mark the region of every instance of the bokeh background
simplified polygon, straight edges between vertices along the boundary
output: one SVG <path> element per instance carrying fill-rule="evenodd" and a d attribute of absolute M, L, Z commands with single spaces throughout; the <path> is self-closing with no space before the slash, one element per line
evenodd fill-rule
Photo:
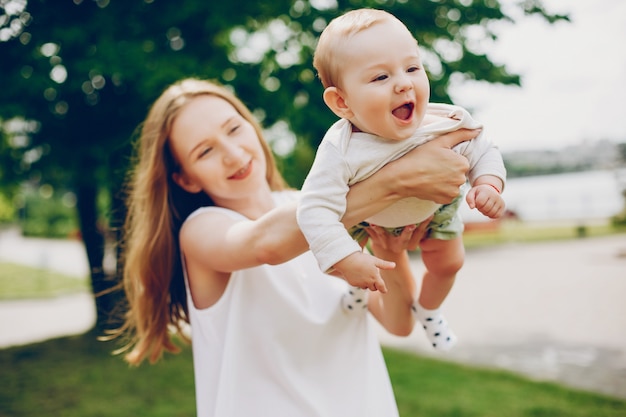
<path fill-rule="evenodd" d="M 311 65 L 316 39 L 329 20 L 347 10 L 364 6 L 386 9 L 404 21 L 420 43 L 432 86 L 431 100 L 467 106 L 502 150 L 510 177 L 504 195 L 509 211 L 502 221 L 490 221 L 464 207 L 468 250 L 498 250 L 517 242 L 579 240 L 595 248 L 605 247 L 592 238 L 610 235 L 611 262 L 621 262 L 626 220 L 626 122 L 623 99 L 626 95 L 626 50 L 618 45 L 626 36 L 626 3 L 620 0 L 524 0 L 355 0 L 197 1 L 171 2 L 156 0 L 0 0 L 0 276 L 0 309 L 17 300 L 49 295 L 42 311 L 63 311 L 61 316 L 50 315 L 56 325 L 42 326 L 28 320 L 32 303 L 11 311 L 27 320 L 16 326 L 2 322 L 7 346 L 93 329 L 99 332 L 117 324 L 109 315 L 123 295 L 118 291 L 95 299 L 92 294 L 111 289 L 120 281 L 116 247 L 125 213 L 123 186 L 133 155 L 133 138 L 151 103 L 167 85 L 186 76 L 213 79 L 231 87 L 252 109 L 266 129 L 266 135 L 290 184 L 299 188 L 312 162 L 316 147 L 334 117 L 321 100 L 322 89 Z M 50 275 L 36 275 L 34 287 L 15 287 L 14 263 L 69 275 L 81 281 L 80 301 L 58 301 L 56 289 L 47 285 Z M 618 343 L 624 340 L 626 329 L 618 329 Z M 504 267 L 519 270 L 513 258 Z M 623 378 L 626 357 L 619 358 Z"/>

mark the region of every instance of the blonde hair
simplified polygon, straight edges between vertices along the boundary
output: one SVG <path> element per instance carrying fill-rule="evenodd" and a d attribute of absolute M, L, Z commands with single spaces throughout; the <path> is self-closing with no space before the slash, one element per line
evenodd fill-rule
<path fill-rule="evenodd" d="M 394 16 L 386 11 L 374 9 L 364 8 L 350 11 L 332 20 L 322 32 L 318 41 L 314 54 L 313 65 L 316 70 L 324 88 L 335 86 L 340 87 L 340 71 L 343 61 L 341 54 L 345 50 L 347 41 L 354 35 L 378 23 L 391 20 L 396 21 L 404 26 L 404 24 Z"/>
<path fill-rule="evenodd" d="M 157 362 L 165 351 L 177 353 L 179 349 L 172 341 L 172 331 L 187 341 L 182 326 L 188 322 L 188 308 L 178 241 L 178 232 L 186 217 L 197 208 L 214 204 L 205 193 L 190 194 L 175 184 L 171 176 L 179 168 L 170 151 L 169 136 L 174 120 L 186 104 L 198 96 L 211 95 L 227 100 L 254 128 L 264 151 L 267 162 L 266 180 L 273 191 L 288 188 L 277 167 L 269 146 L 263 138 L 261 127 L 249 110 L 234 94 L 224 87 L 208 81 L 195 79 L 185 79 L 168 87 L 153 104 L 141 128 L 136 151 L 136 163 L 130 177 L 127 196 L 128 213 L 124 229 L 123 283 L 128 304 L 124 325 L 115 334 L 126 336 L 126 346 L 119 351 L 126 351 L 125 360 L 136 366 L 147 357 L 151 363 Z"/>

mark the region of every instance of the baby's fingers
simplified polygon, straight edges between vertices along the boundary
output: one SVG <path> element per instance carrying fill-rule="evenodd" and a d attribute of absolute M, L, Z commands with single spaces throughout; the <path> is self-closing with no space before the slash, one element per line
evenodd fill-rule
<path fill-rule="evenodd" d="M 476 193 L 474 189 L 472 189 L 467 193 L 466 197 L 466 201 L 470 209 L 472 209 L 476 208 Z"/>
<path fill-rule="evenodd" d="M 395 268 L 396 264 L 394 262 L 383 260 L 379 258 L 376 258 L 375 265 L 378 269 L 386 270 L 390 270 Z M 379 274 L 373 285 L 373 289 L 369 288 L 373 291 L 379 290 L 382 293 L 387 293 L 387 289 L 386 285 L 384 281 Z"/>

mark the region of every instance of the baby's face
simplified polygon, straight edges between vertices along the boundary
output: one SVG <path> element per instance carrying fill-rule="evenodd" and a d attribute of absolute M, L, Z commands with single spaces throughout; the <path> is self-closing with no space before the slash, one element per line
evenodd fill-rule
<path fill-rule="evenodd" d="M 396 21 L 390 20 L 376 24 L 371 27 L 356 34 L 344 44 L 348 50 L 341 54 L 343 61 L 340 65 L 341 92 L 353 116 L 348 118 L 360 130 L 392 140 L 405 140 L 422 124 L 428 102 L 430 91 L 428 79 L 421 62 L 417 42 L 404 26 Z"/>

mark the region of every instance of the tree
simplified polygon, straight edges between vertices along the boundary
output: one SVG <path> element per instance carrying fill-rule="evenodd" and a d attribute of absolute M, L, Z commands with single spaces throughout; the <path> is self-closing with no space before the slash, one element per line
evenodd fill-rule
<path fill-rule="evenodd" d="M 77 196 L 77 208 L 81 234 L 86 247 L 94 293 L 106 292 L 117 283 L 117 274 L 109 278 L 103 267 L 105 231 L 118 231 L 125 214 L 122 191 L 127 166 L 132 154 L 131 136 L 146 113 L 150 102 L 171 82 L 189 76 L 215 79 L 232 87 L 268 127 L 282 121 L 295 135 L 295 143 L 281 159 L 286 177 L 295 187 L 300 185 L 312 161 L 317 144 L 334 117 L 321 101 L 322 89 L 312 69 L 312 52 L 318 35 L 329 20 L 348 9 L 360 7 L 384 8 L 401 18 L 414 31 L 425 52 L 431 80 L 433 101 L 451 102 L 446 92 L 452 76 L 508 84 L 520 84 L 520 77 L 493 63 L 474 45 L 477 41 L 497 38 L 490 28 L 490 22 L 513 19 L 503 13 L 497 0 L 464 1 L 454 0 L 409 1 L 353 0 L 197 1 L 175 2 L 147 0 L 110 1 L 102 0 L 47 1 L 43 0 L 0 0 L 0 54 L 2 58 L 0 84 L 0 121 L 17 120 L 35 128 L 18 136 L 24 140 L 2 140 L 12 146 L 0 146 L 0 159 L 11 159 L 16 167 L 10 173 L 55 185 L 71 185 Z M 97 297 L 98 328 L 107 328 L 108 315 L 120 294 Z M 538 0 L 526 0 L 520 5 L 527 14 L 538 14 L 550 21 L 568 18 L 546 13 Z M 106 214 L 99 204 L 102 194 L 109 196 Z M 289 142 L 289 136 L 280 132 L 274 144 Z M 0 179 L 7 180 L 7 172 L 0 169 Z"/>

